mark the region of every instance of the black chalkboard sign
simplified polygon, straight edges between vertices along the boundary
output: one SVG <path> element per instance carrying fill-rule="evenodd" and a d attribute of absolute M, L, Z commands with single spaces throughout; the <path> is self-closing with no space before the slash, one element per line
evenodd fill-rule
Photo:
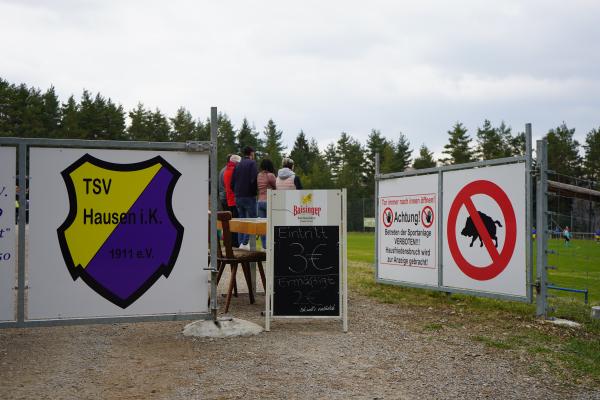
<path fill-rule="evenodd" d="M 339 226 L 274 226 L 273 276 L 273 316 L 340 316 L 340 283 L 339 234 Z"/>

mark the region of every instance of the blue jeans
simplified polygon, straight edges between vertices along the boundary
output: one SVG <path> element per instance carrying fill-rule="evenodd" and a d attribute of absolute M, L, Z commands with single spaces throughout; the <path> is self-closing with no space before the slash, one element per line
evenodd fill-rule
<path fill-rule="evenodd" d="M 238 213 L 239 218 L 257 218 L 256 198 L 252 197 L 236 197 L 236 202 Z M 239 240 L 240 244 L 246 245 L 249 241 L 250 235 L 241 233 L 239 236 Z"/>
<path fill-rule="evenodd" d="M 266 218 L 267 216 L 267 202 L 265 201 L 258 201 L 257 204 L 257 209 L 258 217 L 261 218 Z M 266 249 L 266 235 L 261 235 L 261 241 L 263 250 L 264 249 Z"/>

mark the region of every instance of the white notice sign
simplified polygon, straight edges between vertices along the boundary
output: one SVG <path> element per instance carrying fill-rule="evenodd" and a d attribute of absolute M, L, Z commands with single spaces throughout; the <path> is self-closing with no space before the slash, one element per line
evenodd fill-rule
<path fill-rule="evenodd" d="M 438 282 L 437 226 L 438 222 L 437 204 L 438 200 L 437 192 L 438 178 L 437 174 L 386 180 L 379 183 L 379 192 L 378 267 L 378 279 L 407 282 L 416 284 L 437 286 Z"/>

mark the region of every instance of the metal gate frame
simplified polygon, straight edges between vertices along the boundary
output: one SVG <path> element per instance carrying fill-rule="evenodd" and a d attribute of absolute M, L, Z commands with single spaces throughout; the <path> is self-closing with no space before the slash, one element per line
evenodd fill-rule
<path fill-rule="evenodd" d="M 17 287 L 17 321 L 0 322 L 0 328 L 70 325 L 105 323 L 123 323 L 149 321 L 167 321 L 205 319 L 211 319 L 216 320 L 218 309 L 216 291 L 217 258 L 216 251 L 216 234 L 211 236 L 210 248 L 211 252 L 210 264 L 211 280 L 210 296 L 211 302 L 210 313 L 182 313 L 133 316 L 31 320 L 25 320 L 26 262 L 26 214 L 27 210 L 26 187 L 26 182 L 28 163 L 28 150 L 32 147 L 59 148 L 74 148 L 130 150 L 183 151 L 193 153 L 208 153 L 210 170 L 210 226 L 211 232 L 216 232 L 217 222 L 217 175 L 217 107 L 211 107 L 211 141 L 165 142 L 121 141 L 99 140 L 59 139 L 33 138 L 0 137 L 0 147 L 14 147 L 18 154 L 18 168 L 19 190 L 18 231 L 17 244 L 18 248 Z"/>
<path fill-rule="evenodd" d="M 532 180 L 533 176 L 532 165 L 532 135 L 531 124 L 527 123 L 525 133 L 526 151 L 524 156 L 510 157 L 490 160 L 401 172 L 380 174 L 380 165 L 379 154 L 376 153 L 375 164 L 375 277 L 377 283 L 389 284 L 399 286 L 424 289 L 498 299 L 531 303 L 533 298 L 533 288 L 537 285 L 533 280 L 533 241 L 531 235 L 533 203 Z M 525 163 L 525 188 L 526 206 L 525 228 L 526 244 L 525 248 L 526 278 L 526 296 L 517 296 L 449 287 L 443 285 L 443 241 L 439 239 L 437 244 L 438 258 L 438 282 L 437 286 L 398 281 L 379 279 L 379 240 L 378 235 L 380 222 L 379 221 L 379 182 L 388 179 L 438 174 L 438 215 L 443 215 L 443 176 L 445 172 L 493 166 L 514 164 L 516 163 Z M 443 222 L 438 224 L 438 237 L 442 239 L 444 226 Z"/>

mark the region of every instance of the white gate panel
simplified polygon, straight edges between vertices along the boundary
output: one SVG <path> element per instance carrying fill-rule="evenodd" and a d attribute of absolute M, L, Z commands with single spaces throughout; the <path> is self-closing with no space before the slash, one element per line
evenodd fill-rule
<path fill-rule="evenodd" d="M 444 244 L 443 255 L 443 286 L 490 293 L 523 297 L 527 296 L 526 240 L 526 224 L 525 163 L 444 172 L 443 177 Z"/>
<path fill-rule="evenodd" d="M 84 318 L 197 313 L 207 312 L 208 280 L 207 266 L 208 188 L 208 154 L 165 151 L 103 150 L 87 149 L 30 148 L 30 213 L 28 275 L 29 282 L 27 320 L 70 318 Z M 162 275 L 133 302 L 125 306 L 109 301 L 105 292 L 102 296 L 102 288 L 93 288 L 95 281 L 72 276 L 72 271 L 79 273 L 77 268 L 68 269 L 57 231 L 65 223 L 70 212 L 70 200 L 66 182 L 61 173 L 82 158 L 86 154 L 107 163 L 127 164 L 144 162 L 159 156 L 181 174 L 172 191 L 172 213 L 183 227 L 183 234 L 179 251 L 174 265 L 168 277 Z M 154 259 L 156 248 L 133 248 L 128 244 L 144 236 L 143 232 L 139 235 L 126 235 L 115 242 L 110 254 L 116 259 L 123 257 Z M 135 214 L 118 215 L 109 223 L 165 224 L 145 208 Z M 108 181 L 95 180 L 103 177 L 91 175 L 83 177 L 88 180 L 86 189 L 91 193 L 120 189 L 115 186 L 108 188 Z M 103 244 L 96 239 L 76 238 L 70 241 L 84 247 Z M 96 217 L 89 207 L 85 223 L 90 225 Z M 101 205 L 110 209 L 118 197 Z M 130 193 L 122 188 L 121 197 L 127 197 Z M 80 207 L 85 207 L 84 199 L 77 199 Z M 87 249 L 90 259 L 95 253 Z M 100 226 L 109 222 L 99 220 Z M 131 190 L 137 183 L 134 178 Z"/>
<path fill-rule="evenodd" d="M 16 245 L 16 237 L 17 231 L 15 223 L 15 215 L 16 211 L 15 202 L 16 198 L 15 194 L 16 184 L 16 147 L 0 147 L 0 321 L 15 321 L 16 280 L 16 262 L 17 258 Z"/>

